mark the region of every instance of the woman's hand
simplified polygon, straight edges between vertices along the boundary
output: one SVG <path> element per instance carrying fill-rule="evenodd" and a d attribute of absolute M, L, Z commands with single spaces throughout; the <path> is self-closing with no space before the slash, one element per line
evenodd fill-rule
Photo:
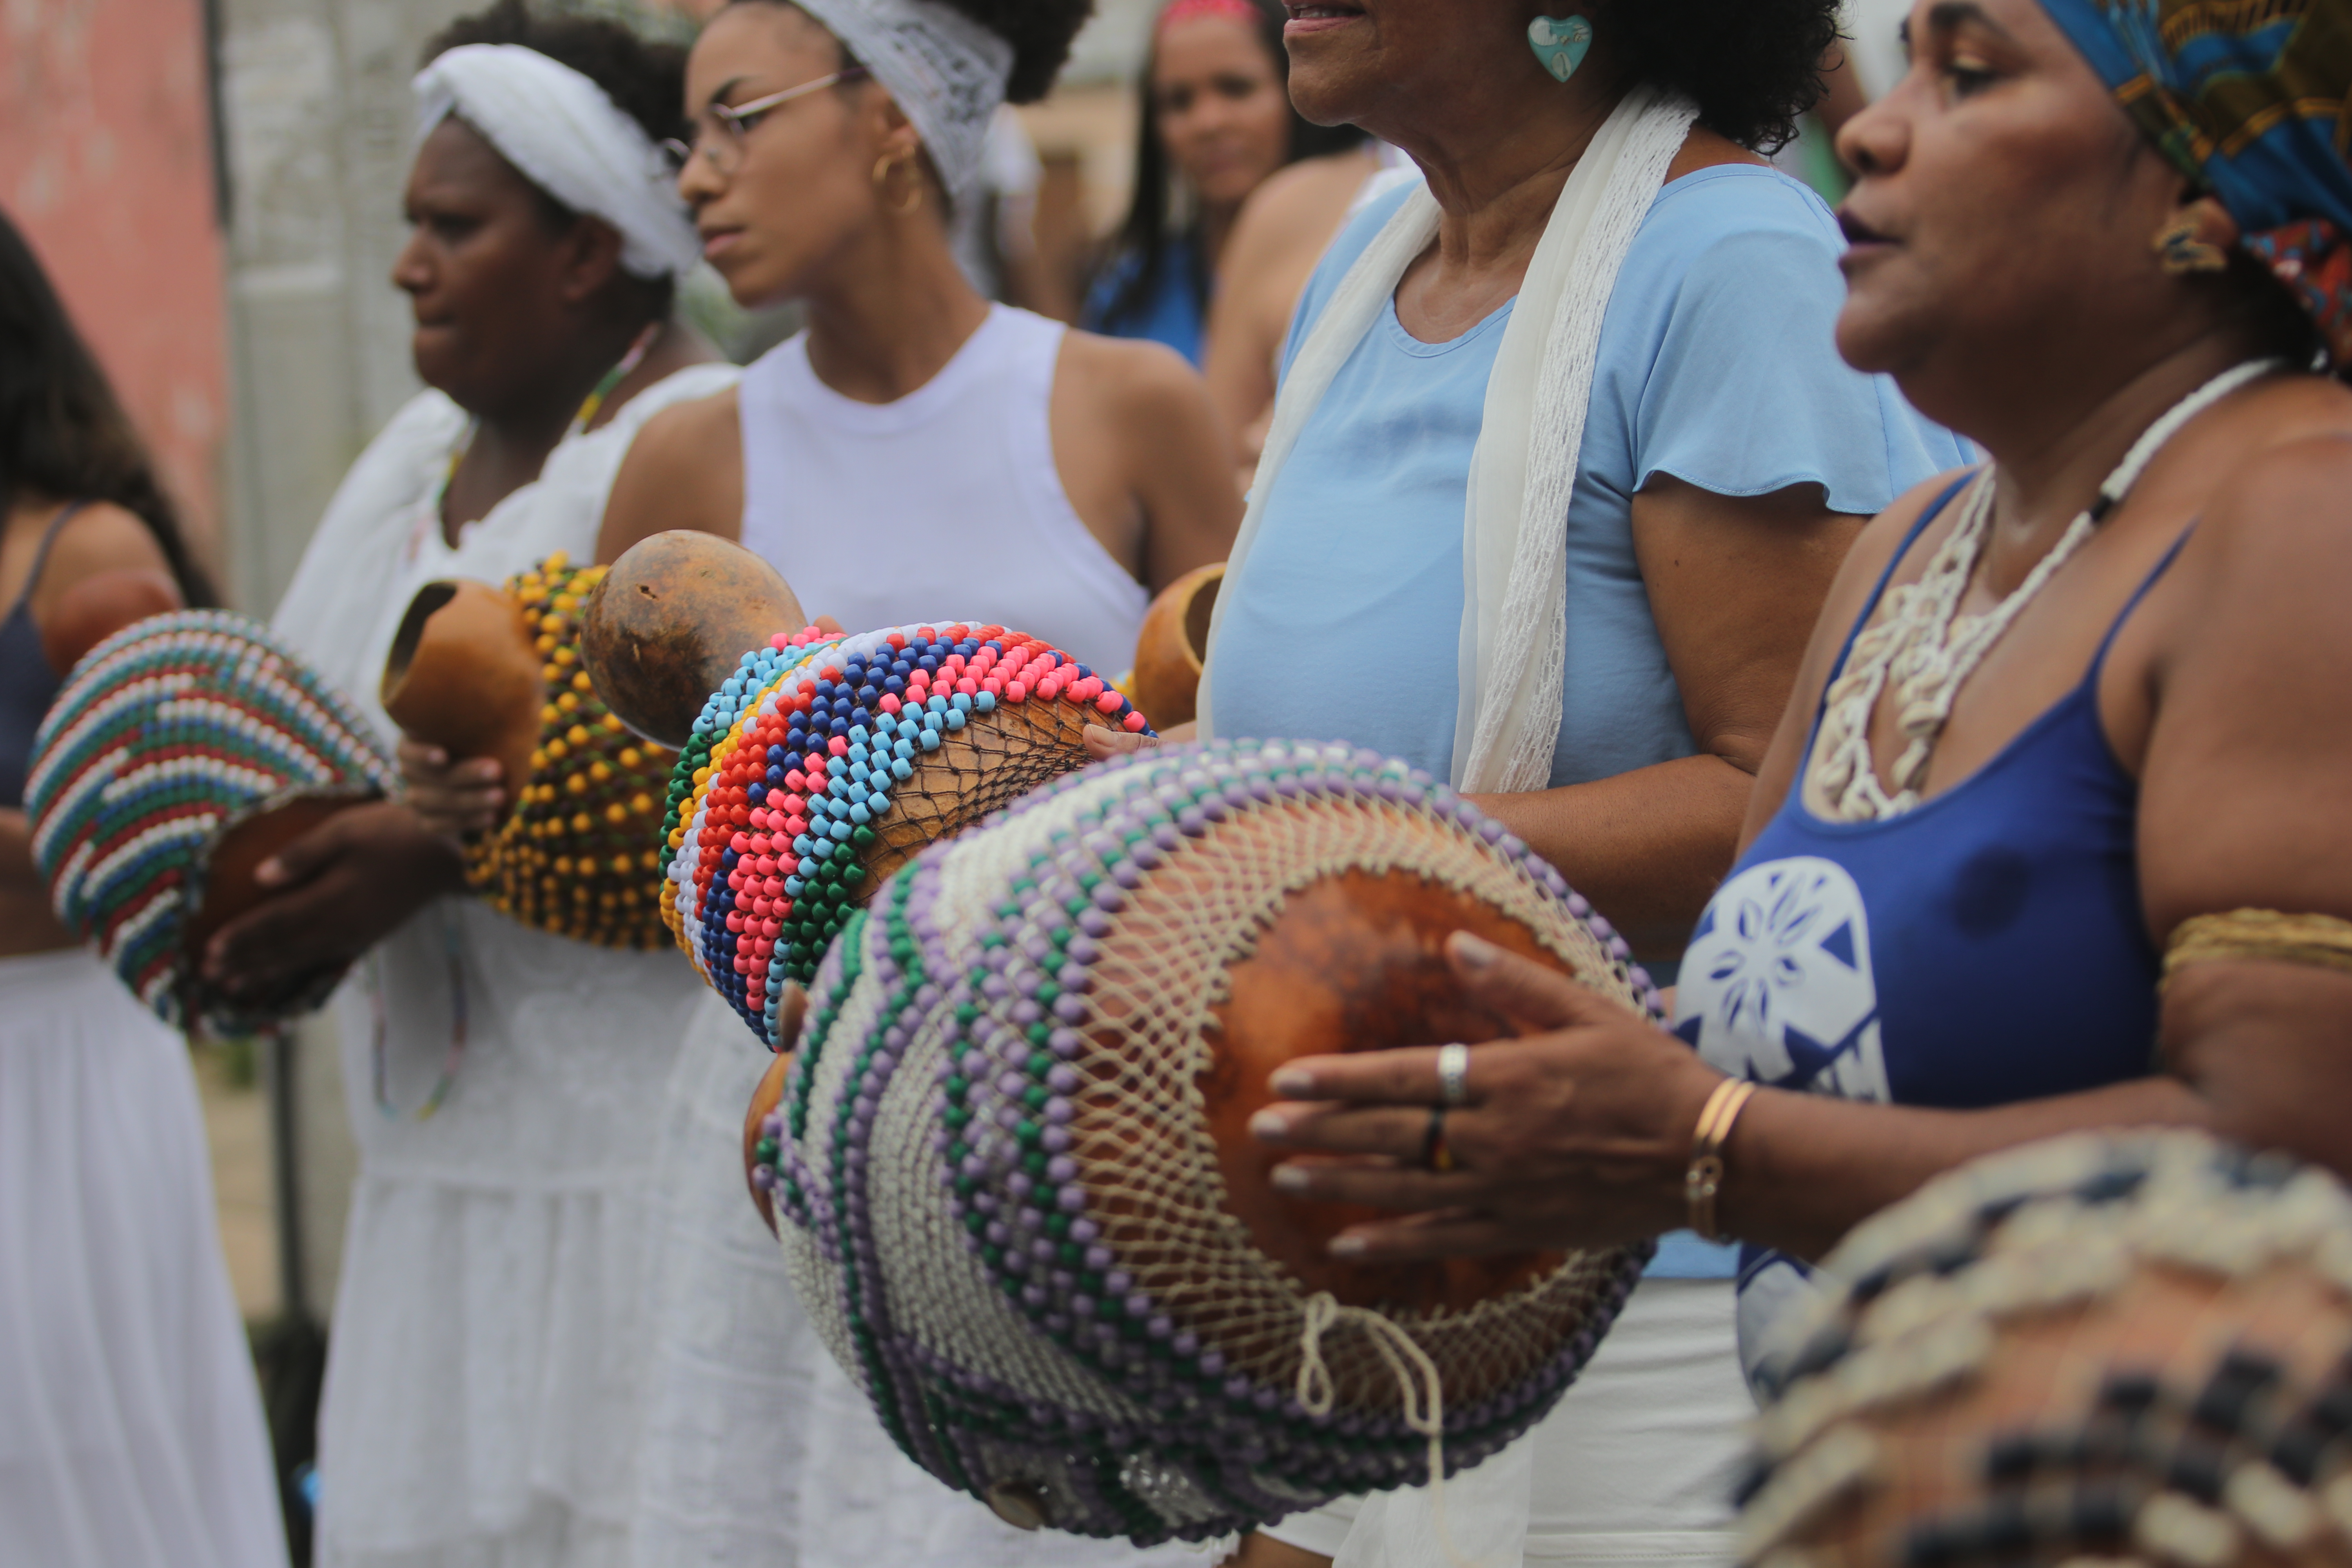
<path fill-rule="evenodd" d="M 1354 1226 L 1333 1239 L 1334 1256 L 1372 1261 L 1614 1245 L 1654 1236 L 1685 1224 L 1684 1180 L 1698 1115 L 1720 1076 L 1680 1042 L 1576 982 L 1462 931 L 1448 941 L 1447 955 L 1468 997 L 1543 1033 L 1473 1047 L 1465 1079 L 1466 1103 L 1445 1112 L 1442 1131 L 1455 1168 L 1442 1174 L 1423 1165 L 1440 1091 L 1436 1047 L 1298 1059 L 1273 1075 L 1273 1090 L 1285 1100 L 1257 1113 L 1250 1131 L 1264 1143 L 1344 1157 L 1289 1161 L 1275 1169 L 1274 1185 L 1292 1197 L 1405 1210 L 1410 1217 Z"/>
<path fill-rule="evenodd" d="M 496 826 L 507 798 L 502 784 L 501 763 L 489 756 L 452 762 L 444 749 L 403 738 L 397 754 L 403 785 L 403 799 L 428 831 L 451 838 L 486 832 Z"/>
<path fill-rule="evenodd" d="M 204 974 L 231 995 L 264 994 L 313 973 L 347 965 L 404 922 L 433 897 L 463 889 L 462 859 L 451 840 L 431 829 L 405 805 L 384 802 L 357 806 L 336 815 L 257 867 L 254 879 L 273 895 L 214 934 L 203 956 Z"/>
<path fill-rule="evenodd" d="M 1162 746 L 1188 743 L 1197 737 L 1198 721 L 1189 721 L 1157 734 L 1144 735 L 1092 724 L 1085 727 L 1084 743 L 1091 760 L 1097 761 L 1157 749 Z"/>

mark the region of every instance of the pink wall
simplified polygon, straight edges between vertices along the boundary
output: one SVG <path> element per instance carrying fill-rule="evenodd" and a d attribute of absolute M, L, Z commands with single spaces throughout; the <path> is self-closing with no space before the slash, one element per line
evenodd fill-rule
<path fill-rule="evenodd" d="M 223 236 L 216 225 L 202 0 L 0 0 L 0 204 L 26 234 L 152 449 L 205 554 L 219 560 L 220 456 L 228 420 Z"/>

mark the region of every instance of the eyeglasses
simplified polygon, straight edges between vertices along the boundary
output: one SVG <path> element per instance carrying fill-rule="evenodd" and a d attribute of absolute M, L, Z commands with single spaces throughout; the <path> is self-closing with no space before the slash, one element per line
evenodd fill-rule
<path fill-rule="evenodd" d="M 865 67 L 849 67 L 829 75 L 740 105 L 710 104 L 691 142 L 667 138 L 659 144 L 674 174 L 681 174 L 698 151 L 720 174 L 732 174 L 740 164 L 747 135 L 767 113 L 786 103 L 834 85 L 868 74 Z"/>

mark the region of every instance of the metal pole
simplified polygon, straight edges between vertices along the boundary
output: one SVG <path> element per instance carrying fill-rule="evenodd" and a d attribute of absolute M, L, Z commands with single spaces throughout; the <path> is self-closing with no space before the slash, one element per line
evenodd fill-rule
<path fill-rule="evenodd" d="M 297 1103 L 299 1040 L 293 1025 L 268 1037 L 271 1148 L 274 1179 L 282 1316 L 290 1322 L 310 1321 L 302 1237 Z"/>

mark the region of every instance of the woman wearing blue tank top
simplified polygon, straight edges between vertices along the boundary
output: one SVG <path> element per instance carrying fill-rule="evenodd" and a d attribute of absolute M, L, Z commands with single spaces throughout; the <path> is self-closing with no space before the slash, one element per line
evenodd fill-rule
<path fill-rule="evenodd" d="M 1341 1256 L 1388 1258 L 1624 1241 L 1685 1225 L 1743 1240 L 1741 1331 L 1753 1376 L 1774 1377 L 1775 1328 L 1817 1258 L 1858 1220 L 1974 1154 L 2079 1126 L 2184 1123 L 2352 1169 L 2345 1088 L 2352 1010 L 2352 837 L 2341 826 L 2352 761 L 2352 396 L 2328 371 L 2352 354 L 2352 174 L 2342 153 L 2352 0 L 2284 0 L 2224 15 L 2185 0 L 1923 0 L 1910 14 L 1910 73 L 1840 139 L 1859 182 L 1843 211 L 1849 295 L 1836 331 L 1850 363 L 1892 374 L 1916 407 L 1980 442 L 1991 464 L 1920 485 L 1866 529 L 1833 586 L 1757 783 L 1738 861 L 1701 917 L 1680 971 L 1676 1040 L 1626 1020 L 1578 987 L 1462 936 L 1450 955 L 1468 988 L 1543 1032 L 1460 1055 L 1432 1048 L 1297 1063 L 1275 1080 L 1279 1104 L 1255 1131 L 1281 1147 L 1386 1158 L 1285 1165 L 1276 1182 L 1301 1195 L 1407 1211 L 1336 1239 Z"/>

